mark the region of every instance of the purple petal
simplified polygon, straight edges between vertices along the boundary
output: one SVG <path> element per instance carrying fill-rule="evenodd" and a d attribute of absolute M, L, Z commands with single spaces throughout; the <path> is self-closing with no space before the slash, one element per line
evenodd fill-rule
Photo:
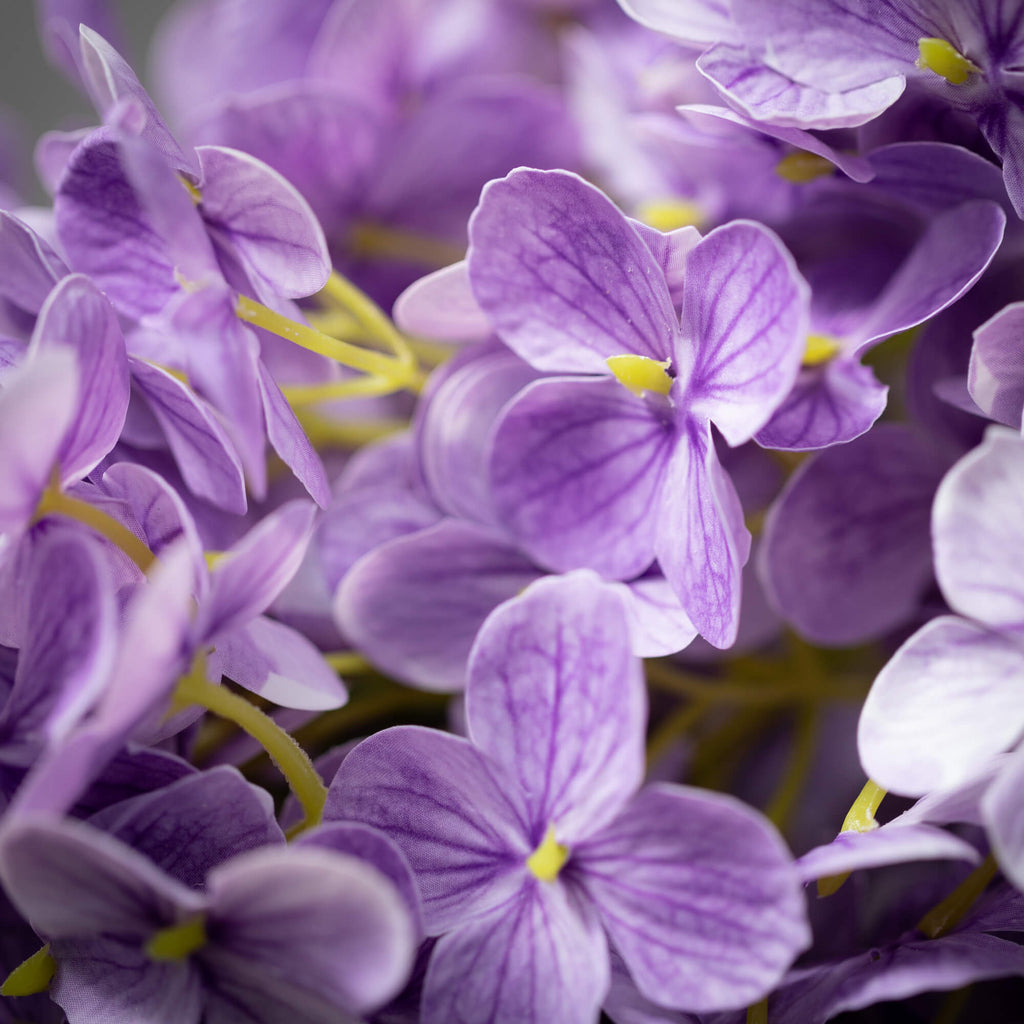
<path fill-rule="evenodd" d="M 92 816 L 90 824 L 137 851 L 170 876 L 192 889 L 202 889 L 209 871 L 237 854 L 269 844 L 283 845 L 284 837 L 275 820 L 273 802 L 267 792 L 245 781 L 236 769 L 220 765 L 206 772 L 190 775 L 157 791 L 123 801 Z"/>
<path fill-rule="evenodd" d="M 149 96 L 128 64 L 104 38 L 90 28 L 82 25 L 80 30 L 82 65 L 82 76 L 99 113 L 105 118 L 120 101 L 131 99 L 140 105 L 145 114 L 145 125 L 141 137 L 159 152 L 172 168 L 195 179 L 199 177 L 199 166 L 194 153 L 186 153 L 169 130 Z"/>
<path fill-rule="evenodd" d="M 298 631 L 261 615 L 217 637 L 214 656 L 219 671 L 241 686 L 282 707 L 321 711 L 340 707 L 346 703 L 348 695 L 344 685 L 316 647 Z"/>
<path fill-rule="evenodd" d="M 187 486 L 196 495 L 227 511 L 242 515 L 247 507 L 244 474 L 236 451 L 224 430 L 207 405 L 198 398 L 193 391 L 167 371 L 138 359 L 129 358 L 133 379 L 148 402 L 163 431 Z"/>
<path fill-rule="evenodd" d="M 1016 90 L 1002 93 L 1003 102 L 989 103 L 978 116 L 978 124 L 989 143 L 1002 160 L 1004 186 L 1019 217 L 1024 215 L 1024 148 L 1021 138 L 1024 133 L 1024 114 Z M 1011 76 L 1019 80 L 1019 72 Z"/>
<path fill-rule="evenodd" d="M 666 414 L 627 392 L 618 382 L 553 379 L 534 382 L 507 408 L 495 435 L 491 465 L 493 496 L 499 520 L 537 561 L 558 571 L 587 566 L 610 578 L 627 579 L 640 574 L 652 562 L 658 509 L 666 467 L 675 439 L 675 428 Z"/>
<path fill-rule="evenodd" d="M 1021 787 L 1024 782 L 1024 753 L 1017 751 L 999 773 L 994 783 L 983 796 L 982 803 L 983 816 L 994 852 L 1006 877 L 1020 889 L 1024 884 L 1024 813 L 1020 799 Z"/>
<path fill-rule="evenodd" d="M 307 500 L 294 500 L 282 506 L 267 516 L 228 551 L 211 572 L 210 591 L 196 624 L 196 633 L 213 643 L 217 635 L 240 626 L 264 610 L 282 590 L 301 564 L 312 533 L 316 508 Z"/>
<path fill-rule="evenodd" d="M 264 363 L 260 361 L 257 366 L 259 390 L 263 407 L 267 438 L 277 454 L 321 508 L 326 508 L 330 502 L 330 487 L 322 461 L 306 435 L 290 406 Z"/>
<path fill-rule="evenodd" d="M 488 184 L 470 224 L 469 271 L 475 297 L 504 341 L 536 369 L 558 372 L 607 373 L 606 357 L 630 352 L 661 361 L 670 355 L 678 331 L 667 286 L 652 254 L 619 211 L 598 190 L 570 172 L 516 171 L 502 180 Z"/>
<path fill-rule="evenodd" d="M 676 367 L 686 386 L 686 399 L 692 414 L 712 420 L 733 447 L 751 438 L 782 400 L 795 379 L 806 344 L 809 292 L 789 255 L 773 233 L 752 222 L 734 222 L 708 234 L 687 257 L 682 319 L 683 335 L 677 344 Z"/>
<path fill-rule="evenodd" d="M 691 422 L 677 443 L 666 474 L 662 506 L 657 526 L 656 555 L 662 570 L 698 633 L 719 649 L 731 646 L 737 634 L 741 592 L 741 571 L 750 553 L 750 536 L 743 522 L 742 509 L 731 481 L 719 463 L 708 428 Z"/>
<path fill-rule="evenodd" d="M 758 443 L 767 447 L 786 450 L 805 450 L 845 444 L 867 432 L 884 411 L 887 403 L 888 387 L 879 383 L 872 370 L 851 359 L 838 355 L 822 367 L 805 368 L 801 371 L 793 388 L 769 420 L 755 435 Z"/>
<path fill-rule="evenodd" d="M 826 129 L 857 126 L 870 120 L 894 103 L 904 91 L 906 81 L 902 75 L 895 75 L 841 92 L 832 92 L 799 82 L 769 66 L 745 47 L 719 43 L 705 53 L 697 61 L 697 68 L 721 90 L 729 102 L 755 121 L 765 121 L 782 128 Z M 829 52 L 835 53 L 835 47 L 830 45 Z"/>
<path fill-rule="evenodd" d="M 467 1024 L 485 1020 L 494 1024 L 540 1024 L 557 1021 L 561 1024 L 590 1024 L 597 1019 L 609 978 L 607 942 L 596 914 L 582 895 L 562 885 L 531 880 L 512 900 L 443 937 L 434 949 L 426 976 L 421 1012 L 424 1024 Z"/>
<path fill-rule="evenodd" d="M 968 377 L 968 387 L 971 397 L 986 414 L 996 421 L 1021 429 L 1024 418 L 1024 362 L 1021 358 L 1021 350 L 1024 339 L 1024 303 L 1012 303 L 988 320 L 975 332 Z"/>
<path fill-rule="evenodd" d="M 667 580 L 654 572 L 627 583 L 603 583 L 605 587 L 618 593 L 624 602 L 633 653 L 642 658 L 663 656 L 683 650 L 698 634 Z"/>
<path fill-rule="evenodd" d="M 797 862 L 802 882 L 807 883 L 820 878 L 871 868 L 914 861 L 956 859 L 978 864 L 980 856 L 973 846 L 950 832 L 924 824 L 883 826 L 871 832 L 842 832 L 828 845 L 816 847 L 802 856 Z"/>
<path fill-rule="evenodd" d="M 0 396 L 0 532 L 18 531 L 29 522 L 50 479 L 64 435 L 73 419 L 79 385 L 76 360 L 71 352 L 53 350 L 25 363 L 5 377 L 3 390 Z"/>
<path fill-rule="evenodd" d="M 862 712 L 858 733 L 859 756 L 869 777 L 888 790 L 913 796 L 964 782 L 983 767 L 988 759 L 1015 743 L 1024 729 L 1024 693 L 1019 685 L 1024 649 L 1008 638 L 961 619 L 946 615 L 931 621 L 899 649 L 875 681 Z"/>
<path fill-rule="evenodd" d="M 396 300 L 393 311 L 395 322 L 401 330 L 414 334 L 451 341 L 475 341 L 484 339 L 493 332 L 490 321 L 477 302 L 472 291 L 467 264 L 464 260 L 426 275 L 408 287 Z"/>
<path fill-rule="evenodd" d="M 617 813 L 642 782 L 644 766 L 643 743 L 647 708 L 640 661 L 631 652 L 622 601 L 590 573 L 578 572 L 565 577 L 543 579 L 530 586 L 522 596 L 502 605 L 483 624 L 471 653 L 466 699 L 469 736 L 481 751 L 515 780 L 531 830 L 531 841 L 538 845 L 552 827 L 559 842 L 572 844 L 600 829 Z"/>
<path fill-rule="evenodd" d="M 330 787 L 324 819 L 359 821 L 379 829 L 396 843 L 411 865 L 424 900 L 425 928 L 430 935 L 440 934 L 477 915 L 499 906 L 521 887 L 526 861 L 531 852 L 526 827 L 508 793 L 509 781 L 486 761 L 467 740 L 415 726 L 402 726 L 382 731 L 359 745 L 345 759 Z"/>
<path fill-rule="evenodd" d="M 68 273 L 68 269 L 49 244 L 26 224 L 8 212 L 0 210 L 0 296 L 26 312 L 37 313 L 56 283 Z"/>
<path fill-rule="evenodd" d="M 327 281 L 331 266 L 323 231 L 305 200 L 281 175 L 251 155 L 217 146 L 204 146 L 197 149 L 203 172 L 201 214 L 215 242 L 241 262 L 264 296 L 304 297 L 320 290 Z"/>
<path fill-rule="evenodd" d="M 932 497 L 948 461 L 918 434 L 899 425 L 881 425 L 857 441 L 828 450 L 805 462 L 793 475 L 767 517 L 760 567 L 772 602 L 802 635 L 819 644 L 845 646 L 881 636 L 911 618 L 932 580 L 932 554 L 928 527 Z"/>
<path fill-rule="evenodd" d="M 214 977 L 214 986 L 227 1001 L 238 995 L 254 1019 L 267 1023 L 282 1018 L 258 1007 L 265 998 L 268 1005 L 290 1003 L 298 1019 L 329 1020 L 324 1004 L 359 1016 L 380 1006 L 397 994 L 410 972 L 415 951 L 412 921 L 400 893 L 384 875 L 362 860 L 308 845 L 268 848 L 241 855 L 212 871 L 208 880 L 210 928 L 219 940 L 202 956 Z M 214 1011 L 213 1019 L 234 1020 L 222 1007 Z M 319 1010 L 307 1017 L 306 1004 Z"/>
<path fill-rule="evenodd" d="M 604 831 L 573 851 L 581 881 L 599 908 L 610 937 L 642 993 L 658 1003 L 698 1012 L 738 1008 L 755 1002 L 775 987 L 798 953 L 811 943 L 799 878 L 784 843 L 766 820 L 734 798 L 676 786 L 656 785 L 644 789 Z"/>
<path fill-rule="evenodd" d="M 673 0 L 620 0 L 620 5 L 630 17 L 648 27 L 673 37 L 695 49 L 702 49 L 712 44 L 732 39 L 736 31 L 732 19 L 728 0 L 694 0 L 682 6 Z"/>
<path fill-rule="evenodd" d="M 983 443 L 958 462 L 942 482 L 935 497 L 932 521 L 936 573 L 946 599 L 955 610 L 995 628 L 1024 630 L 1024 566 L 1006 554 L 1019 548 L 1024 517 L 1024 438 L 995 426 L 988 431 Z"/>
<path fill-rule="evenodd" d="M 74 420 L 64 438 L 59 455 L 62 482 L 66 485 L 87 475 L 114 446 L 119 438 L 129 403 L 129 373 L 124 339 L 115 312 L 109 302 L 88 278 L 76 274 L 64 278 L 51 293 L 39 314 L 29 351 L 43 351 L 59 347 L 71 348 L 77 357 L 80 385 Z"/>

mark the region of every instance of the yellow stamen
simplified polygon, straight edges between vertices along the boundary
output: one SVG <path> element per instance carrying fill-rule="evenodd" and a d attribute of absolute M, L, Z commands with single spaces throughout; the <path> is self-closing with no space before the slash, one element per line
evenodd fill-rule
<path fill-rule="evenodd" d="M 179 179 L 189 196 L 195 206 L 199 206 L 202 201 L 202 194 L 198 187 L 183 176 L 179 174 Z"/>
<path fill-rule="evenodd" d="M 887 792 L 869 779 L 844 819 L 840 834 L 850 832 L 868 832 L 880 827 L 874 816 Z M 818 880 L 817 885 L 818 897 L 826 897 L 832 895 L 843 885 L 849 876 L 849 872 L 838 875 L 825 877 Z"/>
<path fill-rule="evenodd" d="M 370 222 L 357 222 L 351 229 L 349 237 L 349 250 L 357 258 L 373 258 L 407 262 L 431 268 L 438 269 L 459 261 L 464 255 L 464 248 L 446 241 Z"/>
<path fill-rule="evenodd" d="M 569 855 L 569 848 L 557 842 L 555 838 L 554 828 L 549 826 L 543 840 L 536 849 L 527 859 L 527 866 L 533 875 L 540 880 L 548 882 L 554 881 L 565 864 Z"/>
<path fill-rule="evenodd" d="M 916 66 L 930 70 L 954 85 L 963 85 L 972 73 L 980 70 L 976 65 L 958 51 L 947 40 L 931 37 L 924 37 L 918 40 L 919 56 Z"/>
<path fill-rule="evenodd" d="M 659 361 L 635 354 L 623 354 L 606 358 L 607 365 L 619 382 L 635 395 L 639 396 L 646 391 L 668 396 L 672 383 L 672 379 L 667 372 L 670 364 L 669 360 Z"/>
<path fill-rule="evenodd" d="M 212 550 L 204 551 L 204 559 L 209 570 L 214 569 L 217 564 L 226 556 L 226 552 Z"/>
<path fill-rule="evenodd" d="M 167 927 L 156 932 L 145 945 L 145 951 L 150 960 L 171 962 L 183 960 L 204 946 L 207 941 L 204 918 L 199 916 L 176 925 Z"/>
<path fill-rule="evenodd" d="M 349 421 L 337 421 L 300 407 L 296 412 L 299 422 L 311 443 L 317 448 L 328 447 L 357 448 L 376 440 L 399 432 L 408 425 L 406 421 L 397 419 Z"/>
<path fill-rule="evenodd" d="M 747 1009 L 746 1024 L 768 1024 L 768 1002 L 766 998 L 757 1003 L 752 1005 Z"/>
<path fill-rule="evenodd" d="M 41 993 L 47 990 L 56 970 L 56 962 L 50 954 L 50 948 L 48 944 L 41 948 L 12 970 L 0 987 L 0 995 L 7 997 L 25 997 Z"/>
<path fill-rule="evenodd" d="M 802 362 L 804 366 L 811 367 L 827 363 L 841 348 L 841 343 L 828 335 L 810 334 L 807 339 L 806 347 Z"/>
<path fill-rule="evenodd" d="M 666 199 L 647 202 L 640 205 L 637 211 L 637 218 L 655 229 L 666 233 L 684 226 L 699 226 L 705 219 L 703 211 L 697 204 L 683 199 Z"/>
<path fill-rule="evenodd" d="M 830 161 L 823 157 L 806 151 L 796 150 L 781 158 L 775 166 L 775 171 L 778 176 L 790 182 L 800 184 L 807 183 L 831 174 L 835 171 L 835 167 Z"/>

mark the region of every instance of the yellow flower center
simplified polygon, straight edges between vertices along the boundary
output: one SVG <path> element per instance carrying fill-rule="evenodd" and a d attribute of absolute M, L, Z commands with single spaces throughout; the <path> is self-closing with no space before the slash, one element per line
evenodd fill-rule
<path fill-rule="evenodd" d="M 977 66 L 953 47 L 949 42 L 941 38 L 923 37 L 918 42 L 919 50 L 918 67 L 932 71 L 954 85 L 964 84 L 972 73 L 979 70 Z"/>
<path fill-rule="evenodd" d="M 544 838 L 533 853 L 526 859 L 527 866 L 533 875 L 540 880 L 548 882 L 554 881 L 568 859 L 570 849 L 556 841 L 553 827 L 549 826 Z"/>
<path fill-rule="evenodd" d="M 646 391 L 668 396 L 673 380 L 667 372 L 670 364 L 668 360 L 660 361 L 634 354 L 623 354 L 606 358 L 607 365 L 619 382 L 635 395 L 640 396 Z"/>

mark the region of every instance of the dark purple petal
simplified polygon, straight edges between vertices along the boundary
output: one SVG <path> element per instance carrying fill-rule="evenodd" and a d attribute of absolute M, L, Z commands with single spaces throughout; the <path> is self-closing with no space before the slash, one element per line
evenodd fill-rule
<path fill-rule="evenodd" d="M 415 950 L 412 921 L 401 894 L 384 874 L 360 859 L 309 845 L 267 848 L 240 855 L 212 871 L 208 880 L 210 905 L 208 929 L 214 940 L 201 955 L 217 993 L 228 1002 L 238 997 L 254 1020 L 269 1024 L 282 1019 L 270 1006 L 290 1003 L 299 1018 L 326 1022 L 343 1013 L 363 1014 L 379 1007 L 399 992 L 411 969 Z M 223 1006 L 212 1015 L 214 1020 L 232 1020 Z M 264 998 L 268 1009 L 259 1009 Z"/>
<path fill-rule="evenodd" d="M 975 332 L 968 378 L 968 387 L 971 397 L 986 414 L 996 421 L 1020 429 L 1024 423 L 1024 362 L 1021 358 L 1021 350 L 1024 343 L 1024 303 L 1012 303 L 988 320 Z"/>
<path fill-rule="evenodd" d="M 661 1004 L 698 1012 L 737 1008 L 754 1003 L 775 987 L 798 953 L 811 943 L 799 878 L 786 847 L 768 821 L 732 797 L 675 786 L 657 785 L 644 789 L 604 831 L 573 851 L 576 873 L 599 909 L 610 937 L 642 994 Z"/>
<path fill-rule="evenodd" d="M 642 573 L 652 562 L 657 518 L 666 469 L 677 434 L 668 415 L 627 392 L 617 381 L 586 381 L 552 378 L 531 384 L 507 409 L 495 435 L 491 467 L 493 496 L 499 520 L 537 561 L 558 571 L 587 566 L 612 579 L 627 579 Z"/>
<path fill-rule="evenodd" d="M 499 906 L 520 888 L 526 876 L 525 861 L 532 851 L 526 825 L 509 788 L 510 780 L 493 768 L 465 739 L 415 726 L 401 726 L 380 732 L 360 744 L 345 759 L 329 790 L 324 820 L 360 821 L 381 830 L 396 844 L 409 861 L 423 897 L 426 931 L 432 935 L 441 934 L 474 916 Z"/>
<path fill-rule="evenodd" d="M 560 884 L 531 880 L 506 903 L 443 937 L 434 949 L 427 972 L 421 1012 L 424 1024 L 472 1024 L 485 1020 L 494 1024 L 540 1024 L 557 1021 L 561 1024 L 593 1024 L 609 982 L 607 943 L 596 914 L 581 894 Z"/>
<path fill-rule="evenodd" d="M 470 224 L 469 273 L 475 297 L 504 341 L 530 364 L 544 371 L 607 373 L 606 357 L 633 352 L 659 361 L 670 357 L 678 330 L 665 279 L 651 253 L 621 213 L 596 189 L 570 173 L 520 170 L 487 186 Z"/>
<path fill-rule="evenodd" d="M 808 326 L 809 291 L 790 256 L 772 232 L 752 222 L 734 222 L 708 234 L 687 256 L 681 336 L 676 345 L 675 364 L 685 389 L 685 402 L 693 415 L 712 420 L 732 446 L 748 440 L 765 423 L 793 384 L 805 349 Z"/>
<path fill-rule="evenodd" d="M 571 845 L 605 826 L 641 784 L 644 768 L 643 742 L 647 709 L 640 662 L 631 652 L 622 601 L 590 573 L 580 572 L 541 580 L 491 614 L 481 628 L 471 654 L 466 699 L 469 736 L 482 753 L 514 779 L 530 825 L 532 843 L 539 844 L 551 828 L 558 842 Z"/>
<path fill-rule="evenodd" d="M 1024 145 L 1021 140 L 1024 135 L 1024 110 L 1021 106 L 1019 87 L 1020 73 L 1015 73 L 1012 77 L 1018 80 L 1013 84 L 1018 87 L 1011 92 L 1004 92 L 1000 98 L 1004 101 L 988 103 L 978 117 L 978 124 L 989 143 L 1002 160 L 1003 178 L 1007 193 L 1019 217 L 1024 215 Z"/>
<path fill-rule="evenodd" d="M 993 757 L 1016 742 L 1024 729 L 1024 692 L 1018 683 L 1024 660 L 1024 648 L 1005 636 L 953 616 L 942 616 L 932 621 L 907 641 L 879 674 L 866 701 L 859 724 L 858 743 L 861 759 L 869 777 L 885 788 L 901 794 L 915 795 L 965 782 Z"/>
<path fill-rule="evenodd" d="M 691 421 L 676 445 L 665 477 L 664 496 L 657 525 L 656 552 L 659 565 L 698 632 L 718 649 L 730 647 L 737 633 L 741 591 L 741 571 L 750 553 L 750 535 L 744 524 L 742 510 L 732 482 L 719 463 L 708 428 Z"/>
<path fill-rule="evenodd" d="M 39 314 L 29 351 L 44 351 L 58 347 L 71 348 L 76 354 L 80 384 L 74 419 L 62 443 L 59 455 L 61 479 L 65 485 L 88 474 L 115 445 L 120 436 L 129 402 L 129 372 L 124 339 L 113 306 L 87 277 L 76 274 L 64 278 L 51 292 Z"/>
<path fill-rule="evenodd" d="M 494 608 L 519 593 L 542 572 L 516 548 L 490 530 L 462 520 L 445 519 L 434 527 L 384 543 L 356 563 L 342 582 L 334 603 L 335 618 L 344 635 L 379 668 L 411 683 L 428 689 L 459 690 L 465 685 L 466 660 L 479 627 Z"/>
<path fill-rule="evenodd" d="M 949 461 L 916 433 L 900 425 L 880 425 L 862 438 L 823 452 L 802 465 L 789 481 L 766 520 L 760 567 L 771 601 L 801 634 L 820 644 L 844 646 L 883 635 L 912 616 L 932 579 L 932 553 L 928 529 L 932 497 Z"/>

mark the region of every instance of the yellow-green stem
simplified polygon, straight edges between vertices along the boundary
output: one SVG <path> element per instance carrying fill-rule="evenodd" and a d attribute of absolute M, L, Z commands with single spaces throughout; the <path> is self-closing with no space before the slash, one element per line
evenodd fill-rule
<path fill-rule="evenodd" d="M 918 923 L 917 930 L 928 937 L 934 939 L 946 935 L 957 925 L 986 888 L 999 869 L 993 854 L 989 854 L 987 858 L 965 878 L 961 884 L 943 900 L 925 914 Z"/>
<path fill-rule="evenodd" d="M 56 970 L 56 963 L 50 953 L 50 946 L 46 944 L 12 970 L 0 986 L 0 995 L 7 997 L 23 997 L 38 994 L 47 990 Z"/>
<path fill-rule="evenodd" d="M 45 490 L 35 511 L 33 521 L 38 521 L 50 515 L 57 515 L 76 520 L 89 527 L 119 548 L 145 573 L 151 568 L 156 559 L 155 554 L 129 529 L 105 512 L 88 503 L 65 494 L 54 484 Z"/>
<path fill-rule="evenodd" d="M 768 1024 L 768 1006 L 767 997 L 761 1001 L 749 1007 L 747 1011 L 746 1020 L 747 1024 Z"/>
<path fill-rule="evenodd" d="M 879 827 L 874 817 L 887 791 L 869 779 L 847 814 L 839 833 L 848 832 L 867 832 Z M 821 878 L 816 883 L 818 898 L 828 897 L 838 891 L 849 877 L 849 872 Z"/>
<path fill-rule="evenodd" d="M 787 770 L 777 790 L 765 810 L 766 815 L 781 831 L 785 828 L 795 808 L 802 789 L 810 772 L 817 746 L 818 730 L 818 709 L 816 705 L 811 704 L 800 707 L 796 728 L 796 736 Z"/>
<path fill-rule="evenodd" d="M 362 674 L 373 670 L 373 666 L 359 653 L 352 651 L 342 651 L 340 652 L 332 652 L 324 654 L 324 660 L 341 675 L 352 674 Z"/>

